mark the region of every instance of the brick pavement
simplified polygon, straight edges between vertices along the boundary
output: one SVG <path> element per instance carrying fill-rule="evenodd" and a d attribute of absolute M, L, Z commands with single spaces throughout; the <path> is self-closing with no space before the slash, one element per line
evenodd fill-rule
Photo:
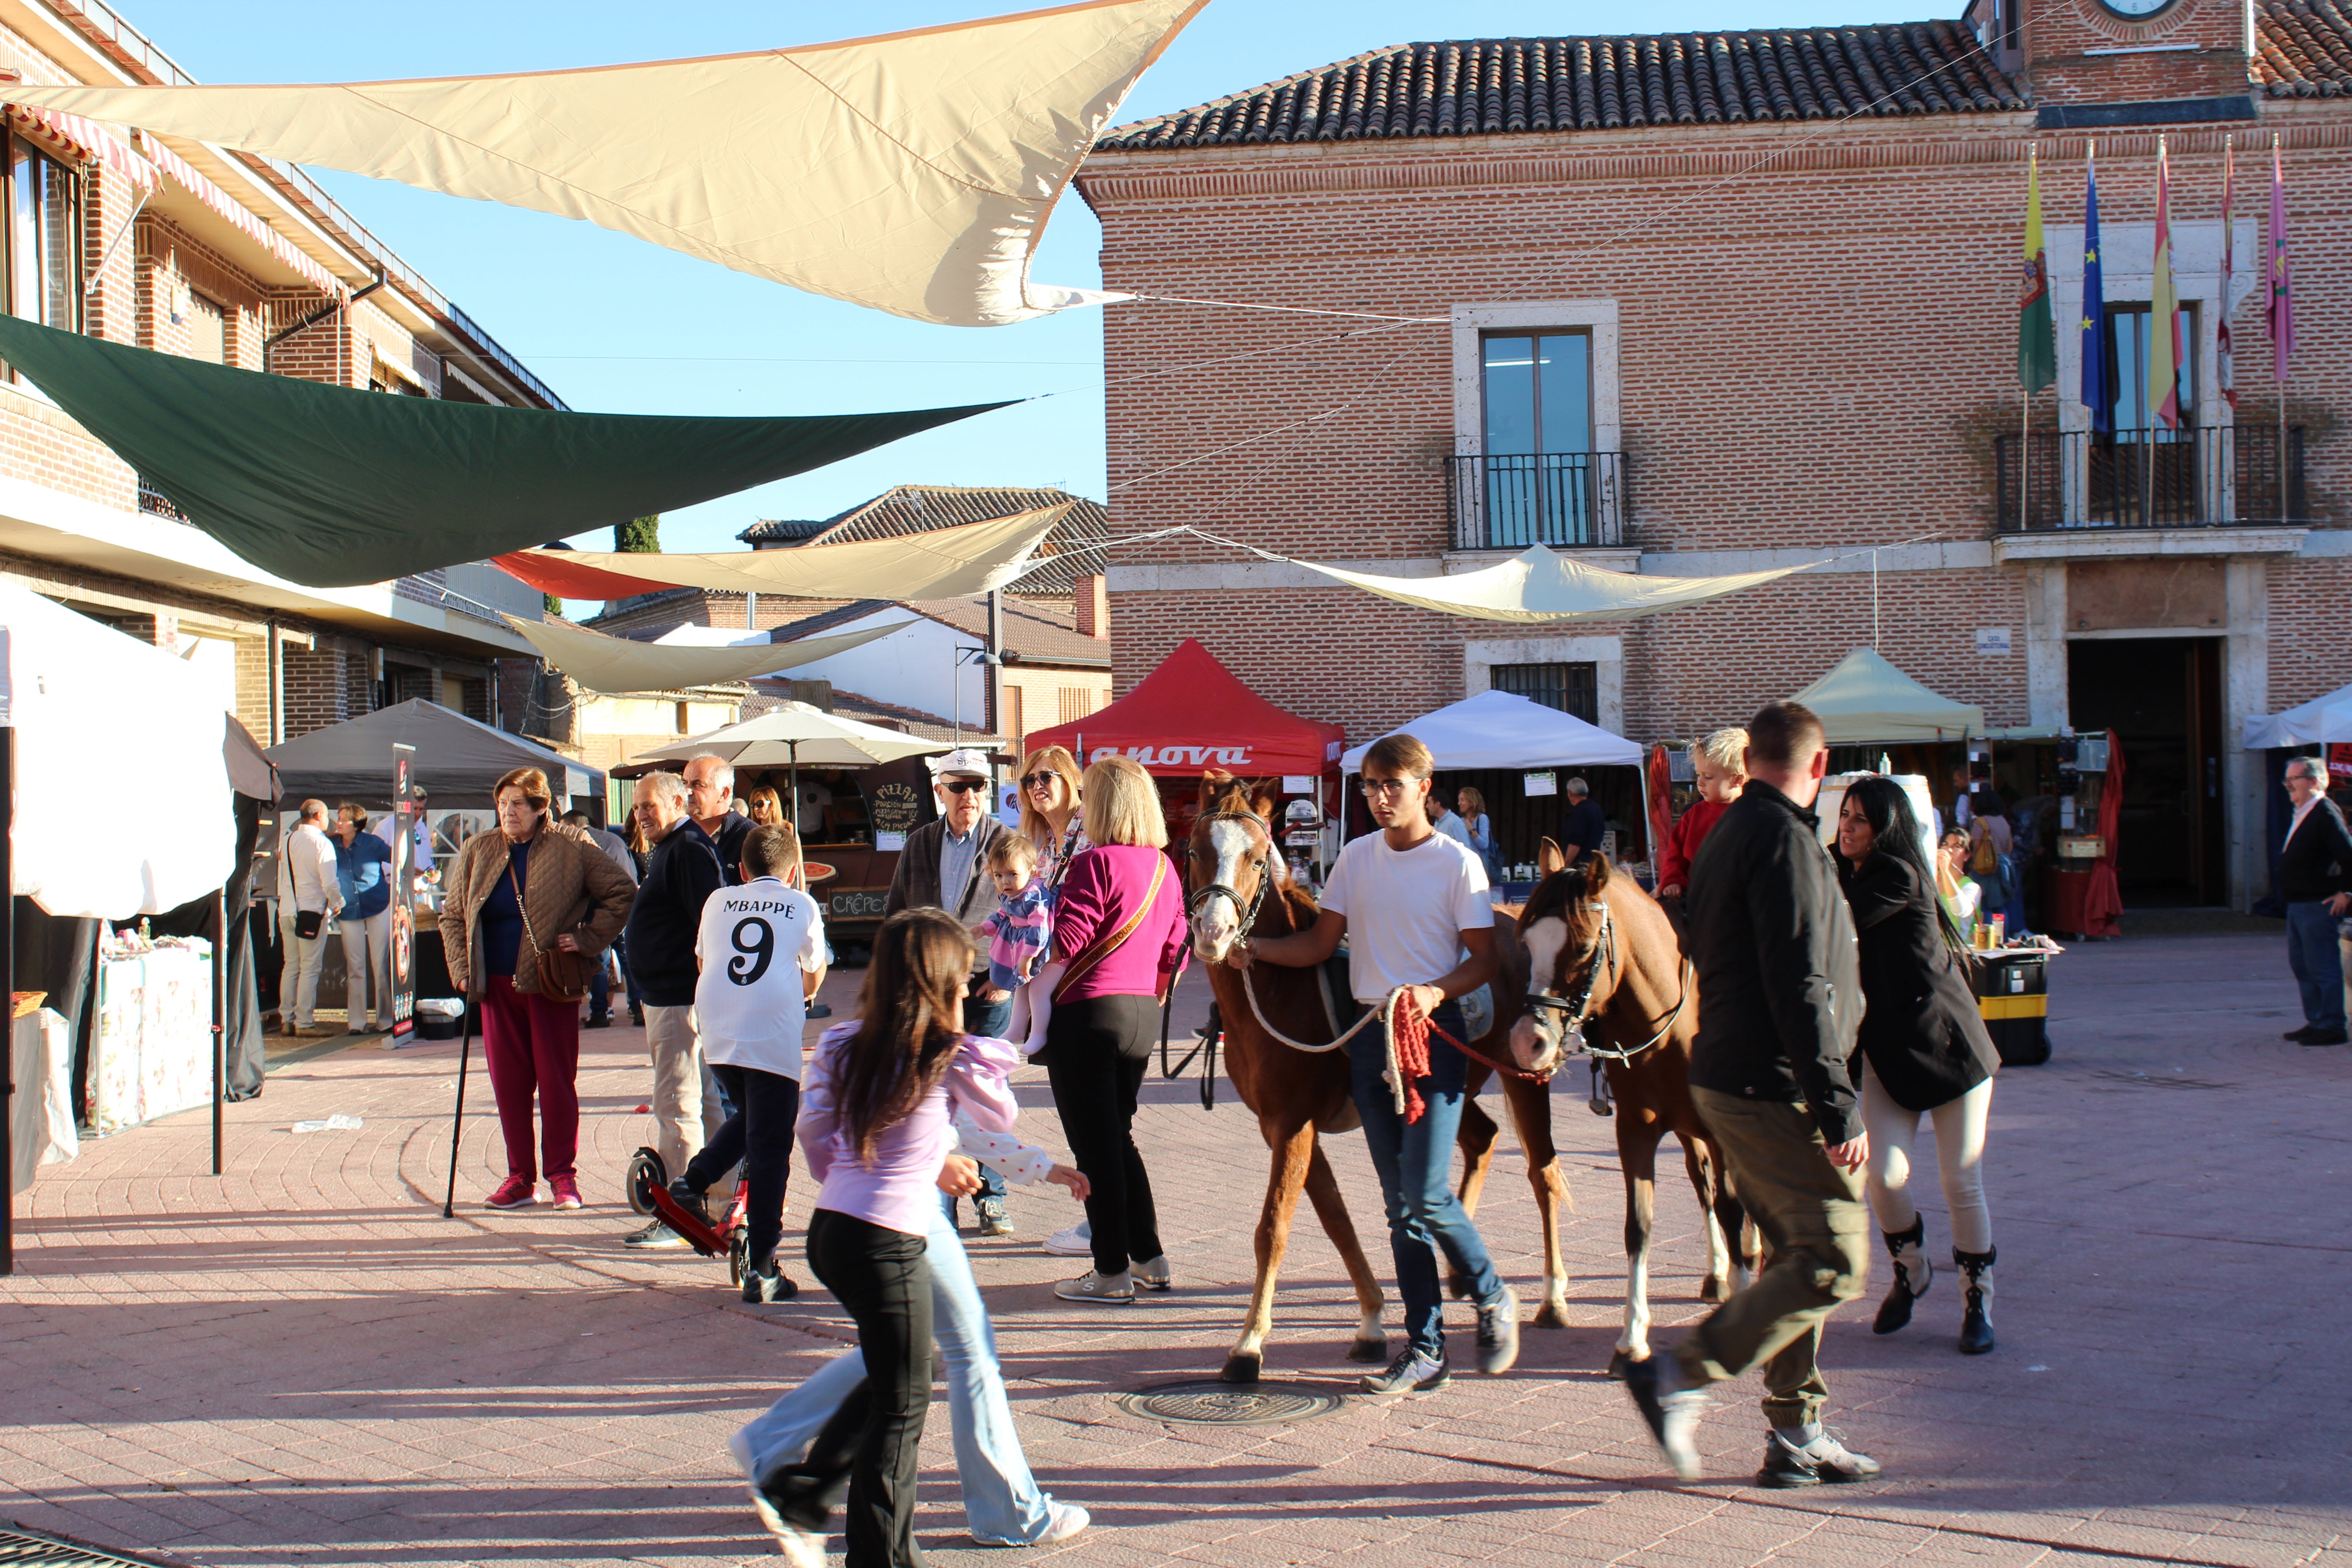
<path fill-rule="evenodd" d="M 1130 1308 L 1076 1310 L 1049 1292 L 1075 1266 L 1029 1244 L 1072 1216 L 1066 1201 L 1015 1194 L 1021 1239 L 974 1244 L 1032 1460 L 1049 1488 L 1093 1510 L 1097 1526 L 1050 1555 L 1071 1564 L 1497 1564 L 2026 1563 L 2105 1561 L 2352 1568 L 2352 1373 L 2345 1363 L 2352 1056 L 2279 1044 L 2294 1016 L 2279 940 L 2233 935 L 2148 939 L 2077 949 L 2056 968 L 2053 1065 L 2000 1078 L 1989 1179 L 2001 1257 L 1998 1354 L 1961 1359 L 1948 1274 L 1902 1336 L 1873 1338 L 1865 1302 L 1833 1321 L 1825 1352 L 1838 1422 L 1890 1470 L 1872 1487 L 1790 1495 L 1748 1488 L 1760 1437 L 1750 1386 L 1718 1403 L 1703 1433 L 1710 1479 L 1672 1488 L 1604 1365 L 1618 1319 L 1620 1195 L 1608 1130 L 1564 1083 L 1555 1121 L 1581 1209 L 1568 1226 L 1575 1326 L 1528 1332 L 1516 1373 L 1294 1426 L 1223 1431 L 1141 1422 L 1105 1394 L 1215 1372 L 1242 1314 L 1263 1152 L 1234 1104 L 1204 1116 L 1190 1085 L 1152 1085 L 1143 1121 L 1180 1289 Z M 839 1345 L 845 1321 L 822 1300 L 762 1310 L 735 1302 L 717 1262 L 625 1255 L 621 1164 L 644 1134 L 638 1034 L 585 1036 L 583 1215 L 484 1212 L 496 1142 L 477 1058 L 457 1221 L 439 1218 L 455 1047 L 347 1050 L 279 1068 L 263 1099 L 229 1109 L 229 1174 L 211 1178 L 204 1111 L 89 1144 L 22 1203 L 18 1277 L 0 1284 L 0 1479 L 13 1495 L 0 1515 L 26 1527 L 194 1563 L 720 1563 L 767 1557 L 721 1445 L 735 1424 Z M 1345 1387 L 1350 1300 L 1328 1243 L 1301 1220 L 1269 1350 L 1269 1374 Z M 1654 1298 L 1662 1340 L 1698 1313 L 1696 1212 L 1685 1188 L 1664 1187 Z M 1483 1220 L 1507 1277 L 1532 1279 L 1540 1259 L 1516 1149 L 1507 1151 Z M 955 1507 L 943 1410 L 926 1440 L 921 1531 L 940 1563 L 976 1563 Z M 1378 1213 L 1360 1137 L 1331 1147 L 1360 1228 Z M 360 1131 L 292 1135 L 289 1123 L 341 1110 L 366 1118 Z M 1931 1247 L 1948 1249 L 1937 1197 L 1927 1193 Z"/>

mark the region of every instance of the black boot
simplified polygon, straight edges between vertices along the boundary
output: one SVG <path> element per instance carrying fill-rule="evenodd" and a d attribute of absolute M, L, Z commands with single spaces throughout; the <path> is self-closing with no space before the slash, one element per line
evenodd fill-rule
<path fill-rule="evenodd" d="M 1990 1247 L 1982 1254 L 1968 1253 L 1954 1247 L 1953 1261 L 1967 1278 L 1964 1318 L 1958 1346 L 1962 1353 L 1974 1355 L 1990 1352 L 1997 1342 L 1988 1310 L 1993 1292 L 1992 1272 L 1998 1249 Z"/>
<path fill-rule="evenodd" d="M 1898 1331 L 1910 1322 L 1915 1300 L 1927 1292 L 1932 1280 L 1932 1267 L 1924 1256 L 1924 1217 L 1915 1215 L 1914 1225 L 1904 1232 L 1882 1232 L 1893 1262 L 1893 1280 L 1890 1292 L 1879 1309 L 1874 1323 L 1874 1333 L 1884 1335 Z"/>

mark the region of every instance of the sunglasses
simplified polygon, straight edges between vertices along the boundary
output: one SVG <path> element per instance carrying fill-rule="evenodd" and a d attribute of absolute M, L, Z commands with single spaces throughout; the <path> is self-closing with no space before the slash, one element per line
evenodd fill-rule
<path fill-rule="evenodd" d="M 960 795 L 988 787 L 985 780 L 965 778 L 941 782 L 941 787 L 950 794 Z"/>
<path fill-rule="evenodd" d="M 1061 781 L 1062 777 L 1058 773 L 1041 771 L 1024 775 L 1018 781 L 1024 788 L 1036 788 Z"/>

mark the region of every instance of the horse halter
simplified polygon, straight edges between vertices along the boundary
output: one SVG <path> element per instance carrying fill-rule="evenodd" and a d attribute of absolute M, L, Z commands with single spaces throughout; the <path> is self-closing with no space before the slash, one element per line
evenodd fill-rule
<path fill-rule="evenodd" d="M 1553 990 L 1530 990 L 1526 999 L 1527 1006 L 1567 1016 L 1562 1048 L 1568 1055 L 1585 1054 L 1602 1062 L 1628 1063 L 1665 1038 L 1687 1005 L 1692 989 L 1685 962 L 1679 1000 L 1662 1024 L 1648 1038 L 1630 1047 L 1617 1048 L 1586 1040 L 1583 1026 L 1592 1021 L 1591 998 L 1601 971 L 1617 965 L 1613 920 L 1606 900 L 1590 900 L 1587 907 L 1600 909 L 1600 929 L 1585 952 L 1589 961 L 1582 980 L 1572 995 L 1564 997 Z"/>
<path fill-rule="evenodd" d="M 1211 900 L 1223 897 L 1232 903 L 1240 918 L 1237 934 L 1245 938 L 1252 932 L 1271 881 L 1270 862 L 1274 848 L 1270 828 L 1266 828 L 1266 849 L 1248 863 L 1258 872 L 1258 887 L 1246 904 L 1236 889 L 1221 882 L 1212 882 L 1192 894 L 1186 907 L 1188 931 L 1193 931 Z M 1265 825 L 1255 813 L 1224 812 L 1202 815 L 1195 822 L 1228 821 Z"/>

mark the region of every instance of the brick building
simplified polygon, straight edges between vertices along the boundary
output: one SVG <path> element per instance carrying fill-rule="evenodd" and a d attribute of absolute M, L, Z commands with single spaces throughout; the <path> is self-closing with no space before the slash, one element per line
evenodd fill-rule
<path fill-rule="evenodd" d="M 1540 691 L 1638 741 L 1687 738 L 1799 689 L 1863 644 L 2000 726 L 2117 728 L 2138 765 L 2124 835 L 2167 868 L 2128 896 L 2241 903 L 2263 888 L 2263 758 L 2237 749 L 2241 721 L 2329 690 L 2352 674 L 2352 450 L 2336 427 L 2352 397 L 2346 254 L 2352 40 L 2336 9 L 2288 0 L 1978 0 L 1959 21 L 1663 37 L 1478 40 L 1386 48 L 1110 133 L 1078 178 L 1102 224 L 1105 285 L 1149 294 L 1361 312 L 1378 320 L 1158 303 L 1108 314 L 1108 434 L 1115 535 L 1195 523 L 1278 552 L 1405 574 L 1476 569 L 1537 540 L 1616 570 L 1692 575 L 1817 561 L 1816 569 L 1709 605 L 1620 625 L 1530 629 L 1436 616 L 1187 538 L 1119 550 L 1108 574 L 1120 690 L 1192 634 L 1274 702 L 1346 724 L 1353 741 L 1492 684 Z M 2100 334 L 2128 390 L 2147 332 L 2158 138 L 2168 145 L 2193 431 L 2150 438 L 2141 404 L 2118 403 L 2116 442 L 2092 441 L 2077 381 L 2085 153 L 2097 144 L 2107 312 Z M 2020 500 L 2016 302 L 2028 145 L 2040 146 L 2061 381 L 2033 401 L 2028 492 Z M 2297 269 L 2298 352 L 2280 430 L 2260 284 L 2272 137 L 2283 147 Z M 2234 412 L 2217 379 L 2223 149 L 2237 145 Z"/>
<path fill-rule="evenodd" d="M 0 254 L 0 307 L 49 324 L 161 352 L 391 394 L 561 408 L 554 394 L 300 171 L 257 158 L 35 110 L 7 109 L 0 180 L 11 221 Z M 365 586 L 325 590 L 288 583 L 247 563 L 184 521 L 123 462 L 15 374 L 0 370 L 0 575 L 215 670 L 223 702 L 266 744 L 418 696 L 516 731 L 536 728 L 537 656 L 497 615 L 540 616 L 542 596 L 488 564 L 465 564 Z M 0 67 L 40 84 L 185 84 L 191 79 L 161 50 L 112 12 L 64 0 L 28 0 L 0 16 Z"/>

